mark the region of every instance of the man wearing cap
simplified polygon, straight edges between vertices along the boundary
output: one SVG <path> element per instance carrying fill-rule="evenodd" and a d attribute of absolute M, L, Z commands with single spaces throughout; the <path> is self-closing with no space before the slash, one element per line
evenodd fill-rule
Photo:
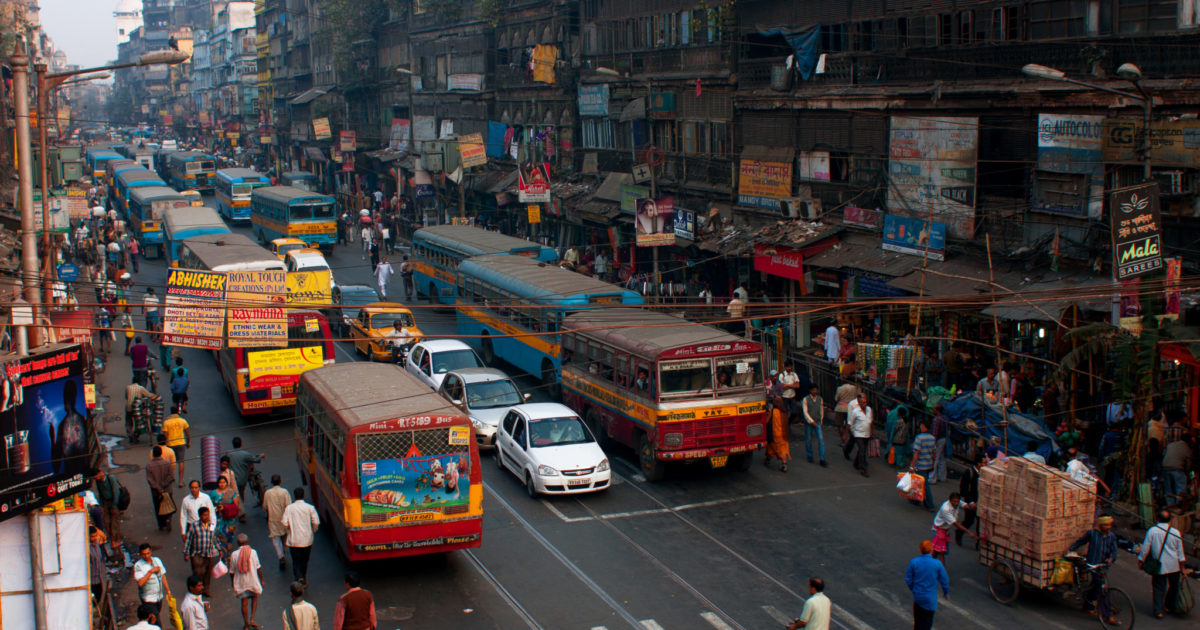
<path fill-rule="evenodd" d="M 1117 543 L 1116 535 L 1112 533 L 1113 516 L 1104 515 L 1097 518 L 1095 527 L 1089 530 L 1069 546 L 1068 551 L 1073 552 L 1084 545 L 1089 547 L 1084 561 L 1090 565 L 1105 565 L 1095 571 L 1104 571 L 1116 561 Z M 1110 625 L 1119 622 L 1113 615 L 1107 598 L 1099 601 L 1103 580 L 1093 579 L 1091 587 L 1085 595 L 1084 610 L 1093 616 L 1097 616 L 1097 604 L 1099 604 L 1099 614 L 1103 616 Z"/>

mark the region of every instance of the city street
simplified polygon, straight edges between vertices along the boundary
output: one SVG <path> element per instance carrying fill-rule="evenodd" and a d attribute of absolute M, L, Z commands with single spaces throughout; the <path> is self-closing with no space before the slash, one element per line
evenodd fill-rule
<path fill-rule="evenodd" d="M 778 628 L 801 612 L 810 576 L 823 577 L 834 605 L 834 627 L 856 630 L 899 628 L 911 624 L 911 603 L 903 573 L 920 540 L 929 538 L 932 515 L 897 497 L 891 468 L 874 459 L 871 478 L 860 477 L 838 454 L 836 430 L 826 429 L 830 468 L 805 463 L 803 440 L 792 437 L 793 466 L 787 474 L 755 464 L 749 472 L 681 470 L 662 483 L 647 483 L 638 473 L 629 450 L 611 451 L 616 483 L 604 493 L 576 498 L 530 500 L 518 479 L 492 465 L 491 452 L 484 451 L 485 518 L 482 547 L 473 550 L 358 566 L 365 587 L 375 593 L 381 629 L 488 628 Z M 265 479 L 278 472 L 289 490 L 299 482 L 289 417 L 244 421 L 236 414 L 207 352 L 184 350 L 191 373 L 191 436 L 187 477 L 197 475 L 200 437 L 218 435 L 225 450 L 234 436 L 241 436 L 249 451 L 268 455 L 260 468 Z M 1074 604 L 1026 593 L 1011 608 L 996 603 L 987 592 L 986 571 L 969 547 L 950 547 L 951 598 L 940 602 L 937 628 L 1083 628 L 1097 625 Z M 187 574 L 178 533 L 155 532 L 142 467 L 148 456 L 145 444 L 112 455 L 134 497 L 124 525 L 130 548 L 149 540 L 167 565 L 173 592 L 181 595 Z M 278 571 L 266 533 L 265 513 L 250 500 L 244 529 L 262 558 L 265 588 L 256 621 L 264 627 L 278 627 L 292 573 Z M 326 535 L 319 535 L 313 553 L 308 599 L 319 608 L 323 627 L 330 623 L 345 569 Z M 1122 552 L 1111 579 L 1137 601 L 1139 621 L 1169 628 L 1192 627 L 1185 619 L 1149 620 L 1150 584 L 1131 555 Z M 339 248 L 329 259 L 339 284 L 374 284 L 357 245 Z M 117 351 L 102 375 L 108 418 L 118 418 L 130 363 Z M 214 628 L 240 627 L 240 612 L 227 580 L 215 586 L 211 613 Z M 415 306 L 420 327 L 431 336 L 454 334 L 453 314 Z M 144 262 L 136 281 L 160 286 L 165 278 L 161 261 Z M 349 344 L 341 343 L 337 361 L 358 360 Z M 527 376 L 520 381 L 539 401 L 547 399 Z M 934 499 L 941 501 L 958 483 L 936 486 Z M 119 422 L 108 422 L 106 433 L 121 433 Z M 398 277 L 388 293 L 403 293 Z"/>

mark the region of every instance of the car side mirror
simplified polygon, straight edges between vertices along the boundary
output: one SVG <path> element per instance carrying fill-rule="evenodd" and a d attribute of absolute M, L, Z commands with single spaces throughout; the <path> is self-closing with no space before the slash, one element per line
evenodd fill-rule
<path fill-rule="evenodd" d="M 453 405 L 458 406 L 462 406 L 463 402 L 460 400 L 453 399 L 450 401 Z"/>
<path fill-rule="evenodd" d="M 531 394 L 527 393 L 523 394 L 523 398 L 526 402 L 527 401 L 531 398 Z"/>

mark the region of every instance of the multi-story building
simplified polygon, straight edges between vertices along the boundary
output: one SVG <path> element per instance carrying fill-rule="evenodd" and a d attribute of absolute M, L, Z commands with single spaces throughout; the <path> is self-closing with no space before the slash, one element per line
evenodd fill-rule
<path fill-rule="evenodd" d="M 121 0 L 113 12 L 113 16 L 116 23 L 116 41 L 118 45 L 128 42 L 131 33 L 142 25 L 142 0 Z"/>

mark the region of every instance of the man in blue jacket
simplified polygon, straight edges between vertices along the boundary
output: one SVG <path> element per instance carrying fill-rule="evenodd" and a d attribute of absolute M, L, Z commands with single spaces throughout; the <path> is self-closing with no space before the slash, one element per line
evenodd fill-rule
<path fill-rule="evenodd" d="M 949 598 L 949 584 L 948 575 L 942 563 L 932 557 L 933 543 L 929 540 L 925 540 L 920 543 L 920 556 L 914 558 L 909 562 L 906 572 L 905 581 L 913 596 L 913 608 L 914 630 L 931 630 L 937 606 L 937 592 L 939 584 L 945 597 Z"/>

